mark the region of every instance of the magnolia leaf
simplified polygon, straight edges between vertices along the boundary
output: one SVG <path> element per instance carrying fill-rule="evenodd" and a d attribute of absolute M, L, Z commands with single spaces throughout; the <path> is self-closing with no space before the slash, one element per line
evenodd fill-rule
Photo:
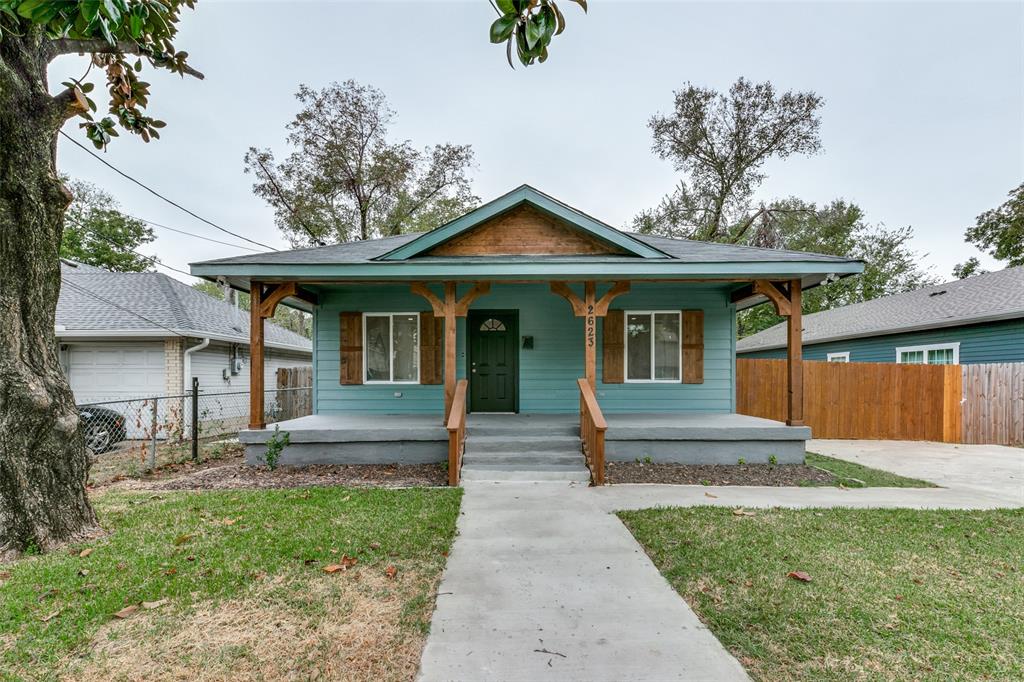
<path fill-rule="evenodd" d="M 571 0 L 574 2 L 578 4 L 583 10 L 586 14 L 588 8 L 587 5 L 587 0 Z"/>
<path fill-rule="evenodd" d="M 94 548 L 87 548 L 82 550 L 79 554 L 79 558 L 85 558 L 92 554 L 94 550 Z"/>
<path fill-rule="evenodd" d="M 802 582 L 811 582 L 812 580 L 811 576 L 807 573 L 803 571 L 792 571 L 787 573 L 787 577 Z"/>
<path fill-rule="evenodd" d="M 141 605 L 143 609 L 150 610 L 156 609 L 170 602 L 165 598 L 160 600 L 152 601 L 143 601 Z"/>
<path fill-rule="evenodd" d="M 503 42 L 510 38 L 515 28 L 517 21 L 517 16 L 514 14 L 506 14 L 493 22 L 490 28 L 490 41 L 495 44 Z"/>
<path fill-rule="evenodd" d="M 541 18 L 542 14 L 536 14 L 526 21 L 525 30 L 525 39 L 527 48 L 531 50 L 535 47 L 544 34 L 544 22 Z"/>
<path fill-rule="evenodd" d="M 747 511 L 742 508 L 737 508 L 732 511 L 733 515 L 738 516 L 746 516 L 751 517 L 757 514 L 755 512 Z"/>
<path fill-rule="evenodd" d="M 390 565 L 385 569 L 385 573 L 388 578 L 393 579 L 396 577 L 397 569 L 394 565 Z"/>

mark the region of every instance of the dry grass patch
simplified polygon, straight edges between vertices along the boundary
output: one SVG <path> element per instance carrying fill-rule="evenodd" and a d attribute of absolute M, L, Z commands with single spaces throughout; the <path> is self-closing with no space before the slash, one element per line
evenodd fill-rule
<path fill-rule="evenodd" d="M 421 595 L 436 593 L 437 575 L 426 575 L 402 567 L 392 579 L 377 569 L 354 569 L 343 573 L 286 580 L 280 577 L 254 587 L 245 596 L 220 602 L 201 602 L 182 613 L 152 611 L 124 621 L 112 621 L 98 631 L 85 657 L 69 661 L 67 679 L 102 682 L 113 680 L 412 680 L 416 674 L 433 602 Z"/>

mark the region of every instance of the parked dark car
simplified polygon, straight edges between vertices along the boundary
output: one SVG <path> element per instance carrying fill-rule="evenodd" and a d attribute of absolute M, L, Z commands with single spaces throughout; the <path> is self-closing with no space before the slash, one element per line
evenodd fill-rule
<path fill-rule="evenodd" d="M 124 416 L 113 410 L 100 407 L 86 406 L 79 408 L 79 413 L 83 423 L 86 446 L 92 454 L 98 454 L 110 450 L 118 443 L 126 438 L 125 420 Z"/>

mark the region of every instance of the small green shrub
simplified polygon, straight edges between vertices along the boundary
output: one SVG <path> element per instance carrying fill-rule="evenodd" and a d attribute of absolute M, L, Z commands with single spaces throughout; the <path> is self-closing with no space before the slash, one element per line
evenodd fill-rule
<path fill-rule="evenodd" d="M 652 464 L 653 460 L 650 456 L 645 456 L 642 461 L 646 464 Z"/>
<path fill-rule="evenodd" d="M 270 470 L 276 470 L 278 463 L 282 450 L 290 444 L 290 435 L 288 431 L 281 432 L 279 425 L 275 425 L 274 434 L 267 440 L 265 445 L 266 449 L 264 460 Z"/>
<path fill-rule="evenodd" d="M 778 464 L 778 460 L 777 456 L 773 454 L 769 458 L 769 463 L 774 466 Z"/>
<path fill-rule="evenodd" d="M 740 465 L 741 466 L 746 464 L 746 462 L 745 458 L 740 457 L 738 460 L 738 465 Z"/>

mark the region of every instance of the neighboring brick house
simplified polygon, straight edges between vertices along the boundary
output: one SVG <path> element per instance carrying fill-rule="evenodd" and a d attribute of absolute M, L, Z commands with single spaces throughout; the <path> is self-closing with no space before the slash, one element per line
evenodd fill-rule
<path fill-rule="evenodd" d="M 202 392 L 247 391 L 249 386 L 248 351 L 249 313 L 212 297 L 161 273 L 131 273 L 113 272 L 70 261 L 61 262 L 62 286 L 57 308 L 55 333 L 60 345 L 61 360 L 78 404 L 180 394 L 189 389 L 192 377 L 198 377 Z M 273 388 L 278 367 L 311 366 L 312 347 L 309 339 L 267 321 L 266 326 L 265 386 Z"/>
<path fill-rule="evenodd" d="M 1024 362 L 1024 266 L 1006 269 L 804 316 L 803 321 L 803 359 L 837 362 L 888 362 L 922 364 L 963 364 Z M 785 324 L 781 324 L 737 341 L 736 352 L 740 358 L 786 358 Z"/>

